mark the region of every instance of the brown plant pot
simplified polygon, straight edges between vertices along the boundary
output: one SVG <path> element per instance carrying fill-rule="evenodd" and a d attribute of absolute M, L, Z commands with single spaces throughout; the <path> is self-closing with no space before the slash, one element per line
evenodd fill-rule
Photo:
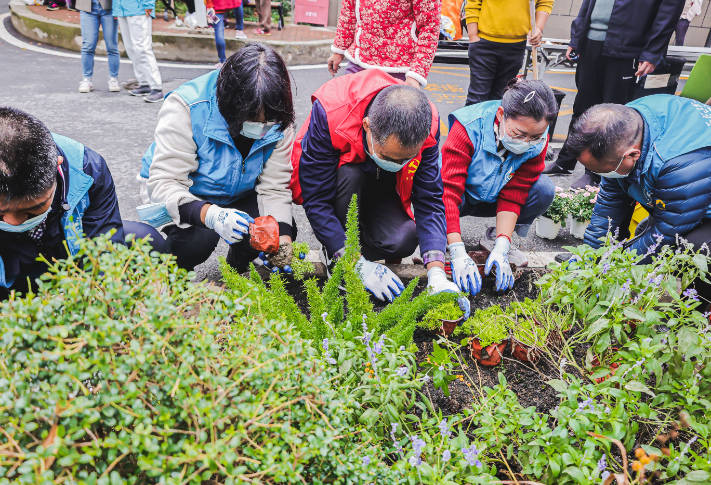
<path fill-rule="evenodd" d="M 450 337 L 457 326 L 463 321 L 463 317 L 453 320 L 440 319 L 441 323 L 441 327 L 437 331 L 438 334 L 448 338 Z"/>
<path fill-rule="evenodd" d="M 482 348 L 478 339 L 472 338 L 471 341 L 471 355 L 481 364 L 485 366 L 494 366 L 500 363 L 508 342 L 508 338 L 498 343 L 494 343 L 486 347 Z"/>
<path fill-rule="evenodd" d="M 540 349 L 536 347 L 530 346 L 522 343 L 516 339 L 512 337 L 511 340 L 511 346 L 512 356 L 516 359 L 525 362 L 531 362 L 536 363 L 540 358 L 542 353 Z"/>
<path fill-rule="evenodd" d="M 616 371 L 620 364 L 617 362 L 613 362 L 608 368 L 612 371 L 606 376 L 600 377 L 595 379 L 596 384 L 600 384 L 611 377 L 615 375 Z M 600 367 L 601 365 L 600 361 L 598 356 L 593 356 L 591 363 L 596 367 Z M 620 350 L 614 346 L 612 349 L 614 351 Z"/>

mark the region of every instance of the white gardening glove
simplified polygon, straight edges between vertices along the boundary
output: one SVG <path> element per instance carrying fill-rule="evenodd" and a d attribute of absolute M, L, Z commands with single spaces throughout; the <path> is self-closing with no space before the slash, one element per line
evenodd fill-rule
<path fill-rule="evenodd" d="M 463 242 L 456 242 L 448 245 L 450 260 L 452 271 L 452 278 L 459 288 L 463 292 L 475 295 L 481 290 L 482 284 L 482 279 L 476 264 L 467 253 Z"/>
<path fill-rule="evenodd" d="M 434 266 L 427 271 L 428 282 L 427 285 L 427 289 L 430 294 L 434 294 L 444 292 L 449 292 L 458 293 L 459 290 L 456 284 L 448 280 L 445 272 L 442 268 Z"/>
<path fill-rule="evenodd" d="M 375 297 L 383 301 L 391 301 L 403 291 L 404 287 L 400 279 L 388 268 L 384 265 L 366 260 L 362 255 L 357 262 L 355 268 L 363 283 L 367 290 L 371 292 Z"/>
<path fill-rule="evenodd" d="M 500 236 L 496 239 L 494 247 L 489 256 L 485 265 L 485 274 L 489 275 L 492 267 L 496 266 L 496 291 L 503 291 L 513 288 L 514 282 L 514 278 L 511 267 L 509 263 L 509 253 L 511 244 L 508 238 L 504 236 Z"/>
<path fill-rule="evenodd" d="M 205 226 L 213 230 L 219 235 L 229 244 L 233 244 L 242 240 L 249 230 L 249 224 L 254 223 L 254 219 L 246 213 L 235 209 L 227 208 L 223 208 L 216 205 L 210 205 L 205 216 Z"/>

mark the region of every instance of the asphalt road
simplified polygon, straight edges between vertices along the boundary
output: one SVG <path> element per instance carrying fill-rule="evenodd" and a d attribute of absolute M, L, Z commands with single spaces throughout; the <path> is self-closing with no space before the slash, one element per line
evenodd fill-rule
<path fill-rule="evenodd" d="M 106 159 L 115 180 L 122 214 L 125 219 L 135 219 L 139 196 L 135 177 L 140 168 L 140 157 L 151 142 L 160 105 L 146 103 L 125 93 L 109 93 L 106 84 L 108 77 L 106 61 L 96 58 L 94 79 L 95 91 L 89 94 L 79 94 L 77 88 L 82 73 L 78 54 L 42 46 L 22 37 L 13 29 L 6 15 L 0 28 L 24 44 L 21 48 L 0 38 L 0 105 L 10 105 L 34 114 L 44 121 L 51 130 L 73 138 L 98 151 Z M 443 121 L 453 111 L 463 105 L 468 84 L 468 67 L 435 64 L 429 77 L 428 94 L 439 110 Z M 291 71 L 298 124 L 302 123 L 308 112 L 311 94 L 330 77 L 324 65 L 307 69 L 297 68 Z M 549 84 L 566 92 L 553 142 L 561 142 L 567 129 L 575 90 L 572 73 L 548 72 L 544 78 Z M 207 71 L 207 66 L 200 67 L 161 63 L 161 73 L 166 91 L 172 90 L 182 83 Z M 527 238 L 516 241 L 522 249 L 530 251 L 551 251 L 577 241 L 566 235 L 552 243 L 535 236 L 533 229 Z M 493 225 L 493 219 L 466 217 L 462 226 L 465 242 L 475 245 L 487 225 Z M 302 208 L 296 206 L 295 211 L 300 239 L 308 242 L 313 250 L 319 245 L 310 229 Z M 196 269 L 198 277 L 217 278 L 216 256 L 226 253 L 226 246 L 222 243 L 214 256 Z M 119 78 L 124 80 L 134 77 L 129 63 L 122 61 Z M 567 186 L 575 175 L 556 179 L 558 185 Z M 0 0 L 0 16 L 8 12 L 8 0 Z M 51 49 L 51 53 L 32 51 L 33 46 Z M 206 59 L 206 64 L 213 63 L 214 59 Z M 445 123 L 441 132 L 446 135 Z"/>

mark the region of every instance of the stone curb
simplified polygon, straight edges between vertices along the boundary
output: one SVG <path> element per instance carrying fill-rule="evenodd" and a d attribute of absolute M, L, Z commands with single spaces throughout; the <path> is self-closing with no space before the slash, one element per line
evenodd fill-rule
<path fill-rule="evenodd" d="M 81 48 L 81 33 L 79 25 L 47 18 L 34 13 L 23 4 L 10 3 L 11 20 L 13 27 L 25 37 L 46 44 L 79 52 Z M 157 59 L 162 60 L 189 62 L 208 62 L 216 57 L 214 41 L 213 36 L 177 33 L 153 32 L 153 47 Z M 288 66 L 323 63 L 330 55 L 330 46 L 333 40 L 287 41 L 259 39 L 261 42 L 271 46 L 283 57 Z M 226 38 L 227 51 L 234 51 L 250 42 Z M 100 55 L 106 55 L 101 35 L 96 51 Z M 119 37 L 119 50 L 125 57 L 125 50 Z"/>

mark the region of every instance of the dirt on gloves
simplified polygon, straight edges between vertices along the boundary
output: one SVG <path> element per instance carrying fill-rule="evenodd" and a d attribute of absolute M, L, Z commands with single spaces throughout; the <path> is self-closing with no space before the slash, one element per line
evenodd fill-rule
<path fill-rule="evenodd" d="M 293 254 L 292 246 L 292 242 L 284 242 L 279 245 L 278 253 L 274 254 L 268 254 L 267 257 L 270 263 L 274 266 L 281 268 L 291 263 Z"/>

